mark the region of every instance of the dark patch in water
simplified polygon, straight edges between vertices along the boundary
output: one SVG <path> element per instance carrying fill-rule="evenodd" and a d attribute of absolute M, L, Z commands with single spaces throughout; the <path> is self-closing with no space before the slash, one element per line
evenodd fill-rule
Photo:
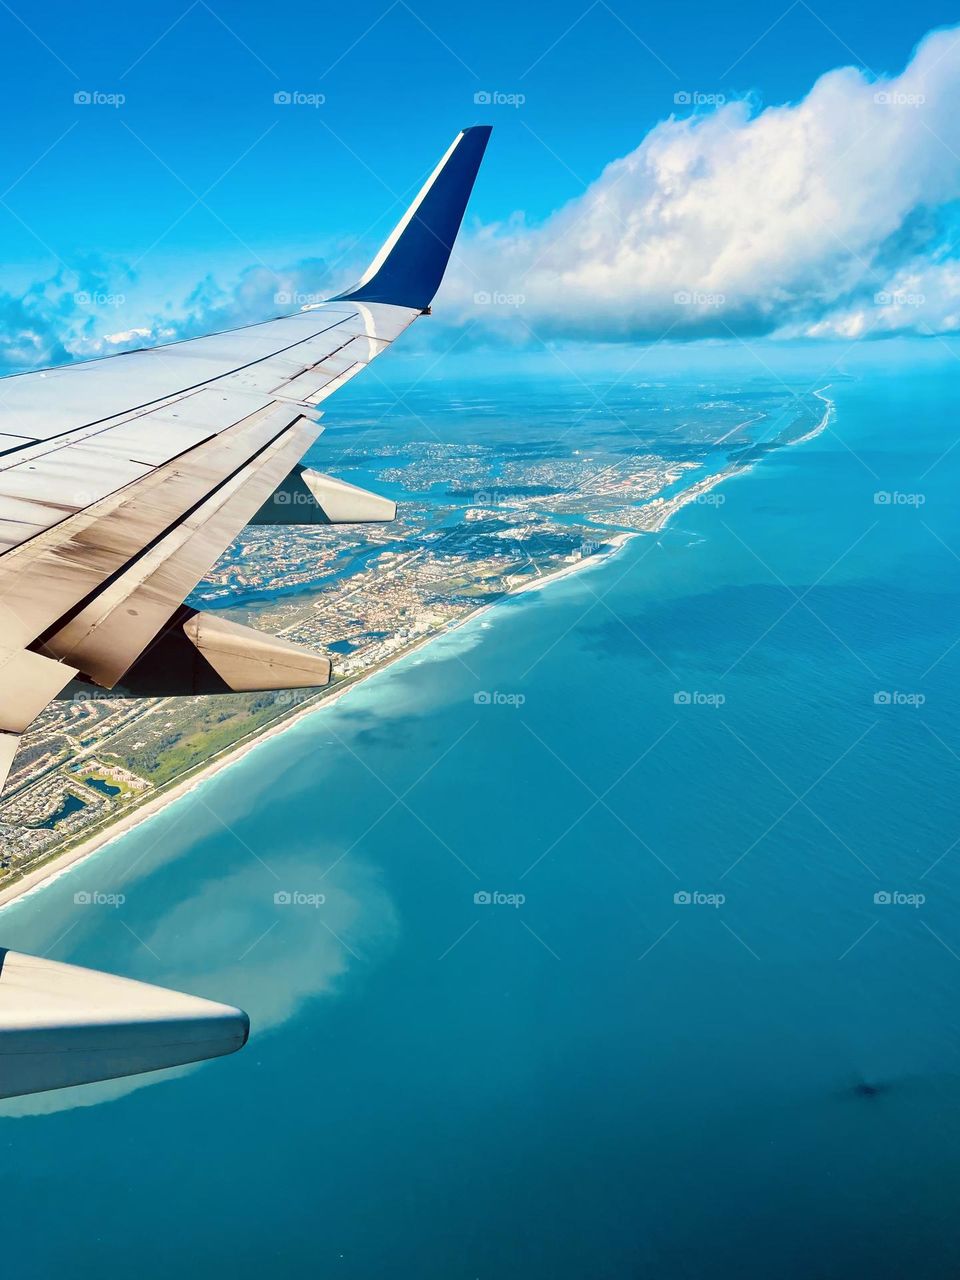
<path fill-rule="evenodd" d="M 887 1086 L 880 1084 L 867 1081 L 860 1081 L 854 1087 L 853 1091 L 856 1097 L 875 1097 L 887 1091 Z"/>

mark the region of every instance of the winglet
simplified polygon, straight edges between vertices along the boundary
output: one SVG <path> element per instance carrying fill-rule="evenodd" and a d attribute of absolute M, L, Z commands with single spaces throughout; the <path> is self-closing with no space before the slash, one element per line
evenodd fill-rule
<path fill-rule="evenodd" d="M 490 126 L 476 126 L 462 131 L 453 142 L 407 211 L 358 283 L 335 299 L 386 303 L 423 309 L 429 306 L 442 280 L 491 131 Z"/>

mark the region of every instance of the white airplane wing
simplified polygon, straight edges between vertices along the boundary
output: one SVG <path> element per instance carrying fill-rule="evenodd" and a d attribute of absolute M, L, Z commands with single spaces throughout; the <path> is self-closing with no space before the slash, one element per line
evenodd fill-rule
<path fill-rule="evenodd" d="M 328 301 L 254 325 L 171 344 L 0 379 L 0 789 L 6 782 L 21 735 L 53 698 L 95 687 L 133 696 L 315 687 L 330 679 L 330 661 L 270 635 L 191 610 L 183 602 L 247 524 L 321 524 L 392 519 L 396 506 L 381 497 L 300 466 L 300 459 L 321 432 L 319 405 L 361 371 L 428 309 L 443 276 L 489 136 L 489 127 L 474 127 L 459 134 L 357 285 Z M 70 1039 L 91 1026 L 83 992 L 96 999 L 137 998 L 101 979 L 74 978 L 65 997 L 73 1010 L 61 1065 L 37 1075 L 36 1089 L 71 1083 L 69 1062 L 83 1062 L 83 1081 L 149 1069 L 149 1027 L 166 1028 L 169 1018 L 111 1019 L 122 1038 L 136 1025 L 137 1055 L 105 1054 L 100 1067 Z M 19 959 L 0 968 L 0 1097 L 24 1090 L 23 1058 L 12 1075 L 13 1055 L 29 1054 L 30 1022 L 12 985 L 39 981 L 38 1006 L 55 1012 L 41 1018 L 45 1053 L 56 1052 L 57 1002 L 43 995 L 63 980 L 62 967 Z M 158 1065 L 169 1065 L 163 1030 L 157 1032 Z M 173 998 L 194 1003 L 184 1016 L 204 1019 L 193 997 Z M 241 1045 L 235 1026 L 222 1044 Z"/>

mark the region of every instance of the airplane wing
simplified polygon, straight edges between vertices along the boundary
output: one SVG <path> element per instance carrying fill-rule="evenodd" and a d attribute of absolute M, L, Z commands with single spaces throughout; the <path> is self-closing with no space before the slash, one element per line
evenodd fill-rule
<path fill-rule="evenodd" d="M 394 503 L 299 464 L 321 431 L 319 405 L 385 351 L 417 317 L 427 312 L 443 276 L 489 136 L 486 126 L 461 131 L 358 284 L 327 301 L 257 324 L 184 341 L 0 379 L 0 789 L 6 782 L 22 734 L 53 698 L 96 687 L 132 696 L 313 687 L 328 682 L 328 659 L 269 635 L 186 607 L 185 599 L 247 524 L 323 524 L 392 519 Z M 12 959 L 0 969 L 0 1095 L 22 1091 L 22 1070 L 5 1081 L 13 1055 L 24 1055 L 32 1024 L 21 1012 L 5 1017 L 13 986 L 37 980 L 39 1007 L 60 1007 L 43 994 L 64 981 L 60 966 Z M 83 1066 L 84 1081 L 148 1069 L 150 1027 L 166 1027 L 183 1013 L 173 1000 L 174 1013 L 136 1023 L 137 1054 L 109 1053 L 99 1067 L 64 1034 L 62 1051 Z M 73 979 L 71 1035 L 89 1039 L 90 1021 L 82 997 L 108 988 Z M 117 1016 L 116 1002 L 127 990 L 110 986 L 110 1024 L 127 1037 L 132 1023 Z M 41 1076 L 67 1083 L 63 1064 Z M 227 1038 L 235 1049 L 246 1039 L 232 1032 Z M 182 1043 L 202 1048 L 202 1036 Z"/>

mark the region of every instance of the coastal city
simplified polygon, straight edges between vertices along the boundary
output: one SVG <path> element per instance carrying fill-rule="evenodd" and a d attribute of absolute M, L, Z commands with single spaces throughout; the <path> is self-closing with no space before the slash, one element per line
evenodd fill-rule
<path fill-rule="evenodd" d="M 561 442 L 529 442 L 504 462 L 502 443 L 488 438 L 457 442 L 413 438 L 400 442 L 368 428 L 343 435 L 349 443 L 339 458 L 331 447 L 323 462 L 338 474 L 399 499 L 398 519 L 390 524 L 332 527 L 248 527 L 200 585 L 190 601 L 332 657 L 334 678 L 324 690 L 133 700 L 103 695 L 53 702 L 25 738 L 0 805 L 0 889 L 74 848 L 105 837 L 116 823 L 293 716 L 310 709 L 430 638 L 461 623 L 478 609 L 610 553 L 630 535 L 657 532 L 677 508 L 706 499 L 717 484 L 773 447 L 791 443 L 824 425 L 831 409 L 824 396 L 766 388 L 761 395 L 701 400 L 681 425 L 659 435 L 625 426 L 614 435 L 581 430 Z"/>

